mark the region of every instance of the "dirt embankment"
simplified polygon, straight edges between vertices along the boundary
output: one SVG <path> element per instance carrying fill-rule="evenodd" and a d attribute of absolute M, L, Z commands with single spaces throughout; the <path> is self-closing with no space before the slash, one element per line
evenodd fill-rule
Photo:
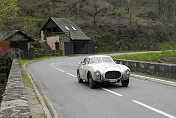
<path fill-rule="evenodd" d="M 161 57 L 163 58 L 159 58 L 158 57 L 157 62 L 162 63 L 175 64 L 176 64 L 176 57 Z"/>

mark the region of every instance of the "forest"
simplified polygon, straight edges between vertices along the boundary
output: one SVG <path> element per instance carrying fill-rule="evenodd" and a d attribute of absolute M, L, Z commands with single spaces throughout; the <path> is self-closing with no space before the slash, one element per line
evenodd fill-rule
<path fill-rule="evenodd" d="M 0 9 L 0 30 L 1 34 L 4 32 L 11 30 L 19 30 L 24 32 L 30 36 L 35 39 L 40 39 L 40 29 L 44 24 L 48 18 L 52 17 L 65 18 L 69 19 L 78 25 L 95 43 L 97 52 L 107 52 L 123 50 L 157 50 L 176 49 L 176 37 L 175 33 L 176 29 L 176 0 L 1 0 Z"/>

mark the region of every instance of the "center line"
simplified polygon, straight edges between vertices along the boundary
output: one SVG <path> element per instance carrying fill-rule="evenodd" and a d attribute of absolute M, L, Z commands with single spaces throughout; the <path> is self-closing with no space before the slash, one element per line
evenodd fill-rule
<path fill-rule="evenodd" d="M 135 100 L 132 100 L 133 102 L 138 104 L 151 110 L 163 115 L 169 118 L 176 118 L 176 117 L 171 115 L 159 110 L 147 105 L 142 103 Z"/>
<path fill-rule="evenodd" d="M 113 91 L 109 90 L 105 88 L 101 88 L 104 90 L 109 92 L 118 96 L 124 96 L 120 94 Z"/>
<path fill-rule="evenodd" d="M 52 67 L 62 72 L 66 72 L 63 70 L 58 68 L 53 65 L 51 65 Z"/>
<path fill-rule="evenodd" d="M 67 74 L 73 77 L 77 77 L 75 75 L 68 73 Z"/>
<path fill-rule="evenodd" d="M 60 70 L 58 71 L 65 72 L 65 71 L 61 69 L 57 69 Z"/>

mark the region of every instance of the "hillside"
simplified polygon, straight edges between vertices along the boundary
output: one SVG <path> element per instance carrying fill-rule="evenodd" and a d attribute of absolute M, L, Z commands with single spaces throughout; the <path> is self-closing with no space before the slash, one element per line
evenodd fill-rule
<path fill-rule="evenodd" d="M 164 2 L 161 0 L 112 0 L 29 0 L 19 0 L 18 5 L 20 8 L 20 12 L 15 20 L 15 23 L 11 24 L 10 27 L 12 29 L 19 29 L 23 31 L 34 38 L 39 38 L 40 36 L 39 31 L 42 26 L 49 17 L 62 17 L 67 18 L 79 25 L 82 30 L 90 37 L 94 40 L 97 46 L 97 51 L 105 51 L 128 50 L 153 50 L 157 49 L 158 43 L 162 43 L 166 42 L 175 41 L 175 16 L 175 6 L 174 0 L 168 0 Z"/>

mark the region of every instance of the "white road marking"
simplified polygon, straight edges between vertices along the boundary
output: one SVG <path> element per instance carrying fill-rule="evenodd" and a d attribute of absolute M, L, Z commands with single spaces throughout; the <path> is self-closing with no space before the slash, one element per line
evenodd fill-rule
<path fill-rule="evenodd" d="M 157 109 L 142 103 L 135 100 L 132 100 L 132 102 L 133 102 L 144 107 L 156 112 L 165 116 L 169 118 L 176 118 L 176 117 L 166 113 Z"/>
<path fill-rule="evenodd" d="M 62 72 L 66 72 L 63 70 L 58 68 L 51 64 L 52 67 Z"/>
<path fill-rule="evenodd" d="M 58 69 L 57 67 L 53 66 L 53 68 Z"/>
<path fill-rule="evenodd" d="M 51 65 L 51 66 L 56 69 L 62 72 L 66 72 L 63 70 L 58 68 L 53 65 L 52 66 L 53 62 Z M 77 77 L 75 75 L 68 73 L 67 74 L 73 77 Z"/>
<path fill-rule="evenodd" d="M 104 90 L 111 93 L 116 95 L 119 96 L 124 96 L 120 94 L 110 90 L 105 88 L 101 88 Z"/>
<path fill-rule="evenodd" d="M 77 77 L 75 75 L 68 73 L 67 74 L 73 77 Z"/>
<path fill-rule="evenodd" d="M 57 69 L 60 70 L 58 71 L 65 72 L 65 71 L 61 69 Z"/>
<path fill-rule="evenodd" d="M 169 84 L 176 85 L 176 82 L 169 81 L 155 78 L 144 76 L 134 74 L 130 74 L 134 77 L 138 77 L 150 80 L 156 80 L 154 81 L 164 82 Z"/>

